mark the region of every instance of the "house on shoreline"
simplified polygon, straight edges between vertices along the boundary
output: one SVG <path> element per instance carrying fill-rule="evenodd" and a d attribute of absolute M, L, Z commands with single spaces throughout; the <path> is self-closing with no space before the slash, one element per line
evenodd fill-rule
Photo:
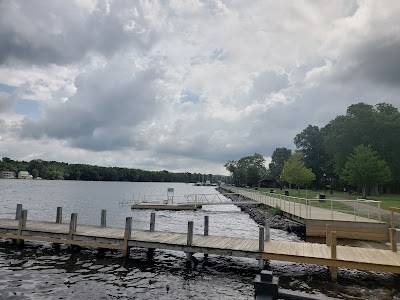
<path fill-rule="evenodd" d="M 30 172 L 26 171 L 19 171 L 18 175 L 18 179 L 33 179 L 33 176 L 28 173 Z"/>
<path fill-rule="evenodd" d="M 16 177 L 16 173 L 12 171 L 1 171 L 0 174 L 0 178 L 7 179 L 15 179 Z"/>

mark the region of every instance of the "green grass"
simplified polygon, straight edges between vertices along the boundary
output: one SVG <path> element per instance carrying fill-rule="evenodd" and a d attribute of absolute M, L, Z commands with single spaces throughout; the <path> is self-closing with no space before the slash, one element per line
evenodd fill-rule
<path fill-rule="evenodd" d="M 377 196 L 368 196 L 367 199 L 381 201 L 381 209 L 388 209 L 391 207 L 400 207 L 400 194 L 384 194 Z M 330 198 L 337 199 L 342 199 L 353 200 L 361 198 L 361 196 L 350 195 L 344 192 L 333 191 L 333 193 L 331 196 L 329 189 L 326 194 L 327 201 L 325 202 L 313 201 L 311 205 L 330 209 Z M 275 189 L 275 194 L 283 194 L 287 190 L 290 196 L 297 197 L 306 198 L 306 194 L 308 199 L 317 199 L 319 194 L 325 194 L 325 190 L 321 190 L 317 191 L 300 189 L 298 194 L 298 190 L 294 189 L 285 189 L 281 190 L 279 189 Z M 334 209 L 339 210 L 350 211 L 353 209 L 343 204 L 338 202 L 334 202 L 333 205 Z M 260 188 L 257 190 L 264 192 L 269 192 L 271 188 Z"/>

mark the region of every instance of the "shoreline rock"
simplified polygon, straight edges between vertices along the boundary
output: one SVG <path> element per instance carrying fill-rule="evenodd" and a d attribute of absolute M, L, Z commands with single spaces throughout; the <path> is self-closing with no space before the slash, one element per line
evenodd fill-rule
<path fill-rule="evenodd" d="M 234 204 L 237 206 L 243 211 L 249 214 L 250 218 L 258 224 L 264 226 L 267 219 L 268 220 L 270 227 L 275 229 L 286 230 L 290 229 L 290 221 L 283 218 L 279 215 L 273 215 L 270 211 L 260 208 L 261 204 Z M 242 199 L 239 200 L 237 195 L 224 195 L 229 198 L 234 202 L 242 201 Z M 225 192 L 223 189 L 219 192 Z"/>

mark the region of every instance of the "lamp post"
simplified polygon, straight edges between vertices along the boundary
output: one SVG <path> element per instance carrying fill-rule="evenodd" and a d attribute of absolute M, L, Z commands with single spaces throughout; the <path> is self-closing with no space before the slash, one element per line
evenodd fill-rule
<path fill-rule="evenodd" d="M 325 196 L 326 194 L 326 187 L 327 189 L 326 182 L 326 173 L 323 174 L 324 178 L 325 192 Z"/>

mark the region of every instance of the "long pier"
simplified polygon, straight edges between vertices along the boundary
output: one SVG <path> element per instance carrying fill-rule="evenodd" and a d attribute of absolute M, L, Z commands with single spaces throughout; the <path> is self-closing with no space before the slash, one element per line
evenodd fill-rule
<path fill-rule="evenodd" d="M 241 257 L 258 259 L 260 268 L 264 268 L 264 260 L 275 260 L 329 266 L 332 280 L 337 280 L 337 268 L 341 267 L 381 272 L 388 272 L 400 274 L 400 255 L 397 251 L 397 244 L 395 232 L 391 234 L 391 250 L 365 248 L 344 246 L 337 245 L 337 234 L 328 224 L 326 230 L 326 244 L 300 242 L 278 241 L 270 240 L 269 227 L 259 226 L 258 239 L 209 235 L 209 217 L 205 215 L 204 224 L 204 234 L 193 234 L 193 222 L 188 222 L 188 229 L 187 233 L 168 232 L 155 230 L 156 213 L 151 213 L 149 230 L 140 230 L 132 229 L 132 217 L 127 217 L 125 228 L 106 227 L 106 210 L 102 211 L 101 226 L 77 224 L 77 213 L 72 214 L 69 223 L 62 223 L 62 207 L 57 207 L 56 222 L 33 221 L 27 219 L 27 210 L 22 210 L 22 205 L 17 205 L 16 219 L 0 219 L 0 237 L 14 240 L 18 244 L 22 244 L 26 240 L 81 246 L 121 250 L 124 256 L 129 256 L 130 247 L 154 249 L 166 249 L 186 252 L 188 263 L 192 260 L 193 253 L 199 253 Z"/>
<path fill-rule="evenodd" d="M 264 204 L 270 207 L 279 207 L 287 218 L 296 221 L 305 225 L 306 229 L 306 236 L 315 237 L 324 237 L 326 232 L 326 225 L 330 224 L 337 233 L 338 238 L 378 241 L 389 241 L 389 234 L 388 225 L 380 220 L 380 202 L 371 200 L 367 201 L 363 200 L 347 200 L 355 203 L 377 203 L 377 208 L 378 214 L 372 212 L 362 215 L 355 204 L 352 211 L 346 211 L 346 212 L 335 210 L 334 206 L 340 204 L 338 200 L 325 199 L 322 201 L 318 199 L 308 199 L 304 198 L 287 196 L 282 194 L 268 193 L 263 193 L 258 191 L 241 189 L 227 186 L 225 189 L 254 201 Z M 326 204 L 320 208 L 321 204 Z"/>

